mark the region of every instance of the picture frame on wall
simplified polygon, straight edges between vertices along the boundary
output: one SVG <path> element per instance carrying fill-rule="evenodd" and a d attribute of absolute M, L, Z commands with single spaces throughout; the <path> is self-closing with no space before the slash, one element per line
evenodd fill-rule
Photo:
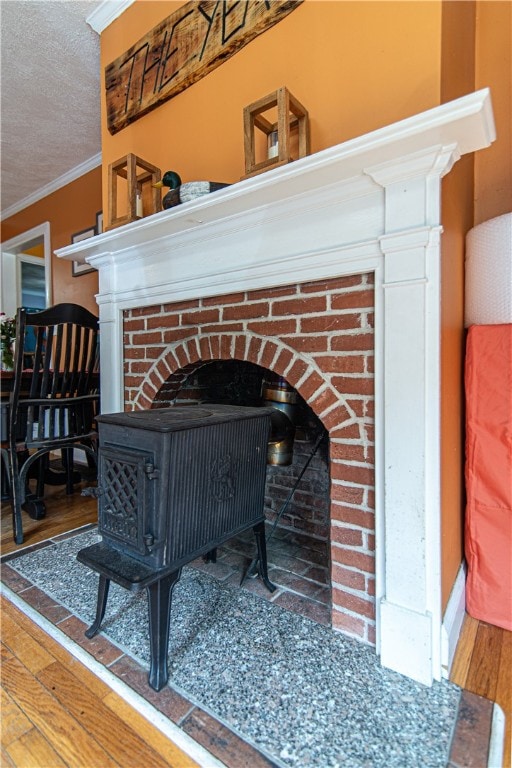
<path fill-rule="evenodd" d="M 94 236 L 96 233 L 96 227 L 90 227 L 72 235 L 71 240 L 73 244 L 77 243 Z M 89 264 L 72 261 L 72 276 L 74 277 L 95 271 L 94 268 L 89 266 Z"/>

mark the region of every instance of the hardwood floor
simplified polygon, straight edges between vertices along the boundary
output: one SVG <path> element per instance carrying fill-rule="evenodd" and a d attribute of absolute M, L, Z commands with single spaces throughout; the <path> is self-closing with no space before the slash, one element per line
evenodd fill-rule
<path fill-rule="evenodd" d="M 2 765 L 23 768 L 46 768 L 62 766 L 139 768 L 142 764 L 156 768 L 197 768 L 197 763 L 191 759 L 108 686 L 3 597 L 2 602 L 2 639 L 1 648 L 2 682 L 1 698 L 2 710 Z"/>
<path fill-rule="evenodd" d="M 8 602 L 2 600 L 2 765 L 23 768 L 47 766 L 99 766 L 120 765 L 124 768 L 141 765 L 141 749 L 147 750 L 148 722 L 92 673 Z M 503 768 L 512 768 L 511 748 L 512 732 L 512 633 L 476 620 L 466 615 L 451 674 L 451 680 L 461 687 L 499 703 L 507 718 Z M 45 520 L 35 522 L 24 515 L 25 547 L 59 534 L 97 521 L 96 501 L 76 493 L 69 497 L 60 489 L 53 492 Z M 182 767 L 197 765 L 158 731 L 151 740 L 151 753 L 145 751 L 143 763 L 154 766 L 162 765 Z M 1 518 L 1 554 L 22 549 L 13 542 L 10 506 L 4 503 Z M 121 738 L 109 740 L 111 733 L 122 734 Z"/>
<path fill-rule="evenodd" d="M 77 485 L 75 492 L 68 497 L 62 487 L 48 487 L 48 494 L 52 502 L 46 504 L 46 517 L 40 521 L 35 521 L 29 518 L 27 514 L 23 513 L 24 543 L 18 547 L 15 543 L 13 537 L 12 515 L 10 502 L 2 503 L 0 546 L 2 555 L 30 546 L 59 534 L 97 521 L 97 503 L 95 499 L 81 496 L 81 489 L 87 485 L 84 482 L 83 486 Z"/>
<path fill-rule="evenodd" d="M 466 614 L 452 667 L 450 679 L 460 687 L 496 702 L 501 706 L 505 715 L 505 738 L 503 768 L 511 768 L 512 764 L 512 632 L 477 620 Z"/>

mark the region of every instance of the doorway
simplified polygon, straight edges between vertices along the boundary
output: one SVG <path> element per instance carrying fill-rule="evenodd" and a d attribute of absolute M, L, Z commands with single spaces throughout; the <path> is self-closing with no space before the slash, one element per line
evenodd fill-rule
<path fill-rule="evenodd" d="M 18 307 L 23 306 L 37 311 L 51 305 L 52 301 L 50 226 L 48 221 L 1 244 L 1 311 L 8 316 L 14 316 Z"/>

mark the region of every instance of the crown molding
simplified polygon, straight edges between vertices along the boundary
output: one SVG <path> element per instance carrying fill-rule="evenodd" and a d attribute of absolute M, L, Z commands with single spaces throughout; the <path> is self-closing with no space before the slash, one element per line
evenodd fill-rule
<path fill-rule="evenodd" d="M 0 222 L 17 213 L 82 176 L 101 165 L 102 159 L 101 152 L 76 166 L 51 182 L 23 199 L 2 211 L 0 215 Z"/>
<path fill-rule="evenodd" d="M 97 34 L 100 34 L 136 0 L 105 0 L 87 17 L 86 21 Z"/>

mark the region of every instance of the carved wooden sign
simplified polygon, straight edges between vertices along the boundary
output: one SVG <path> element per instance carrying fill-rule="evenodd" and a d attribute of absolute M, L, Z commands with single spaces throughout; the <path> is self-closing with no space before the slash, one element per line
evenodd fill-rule
<path fill-rule="evenodd" d="M 217 67 L 257 36 L 271 27 L 295 9 L 304 0 L 244 0 L 236 2 L 225 0 L 192 0 L 165 19 L 127 51 L 106 67 L 106 95 L 108 128 L 111 134 L 116 133 L 160 104 L 176 95 Z"/>

